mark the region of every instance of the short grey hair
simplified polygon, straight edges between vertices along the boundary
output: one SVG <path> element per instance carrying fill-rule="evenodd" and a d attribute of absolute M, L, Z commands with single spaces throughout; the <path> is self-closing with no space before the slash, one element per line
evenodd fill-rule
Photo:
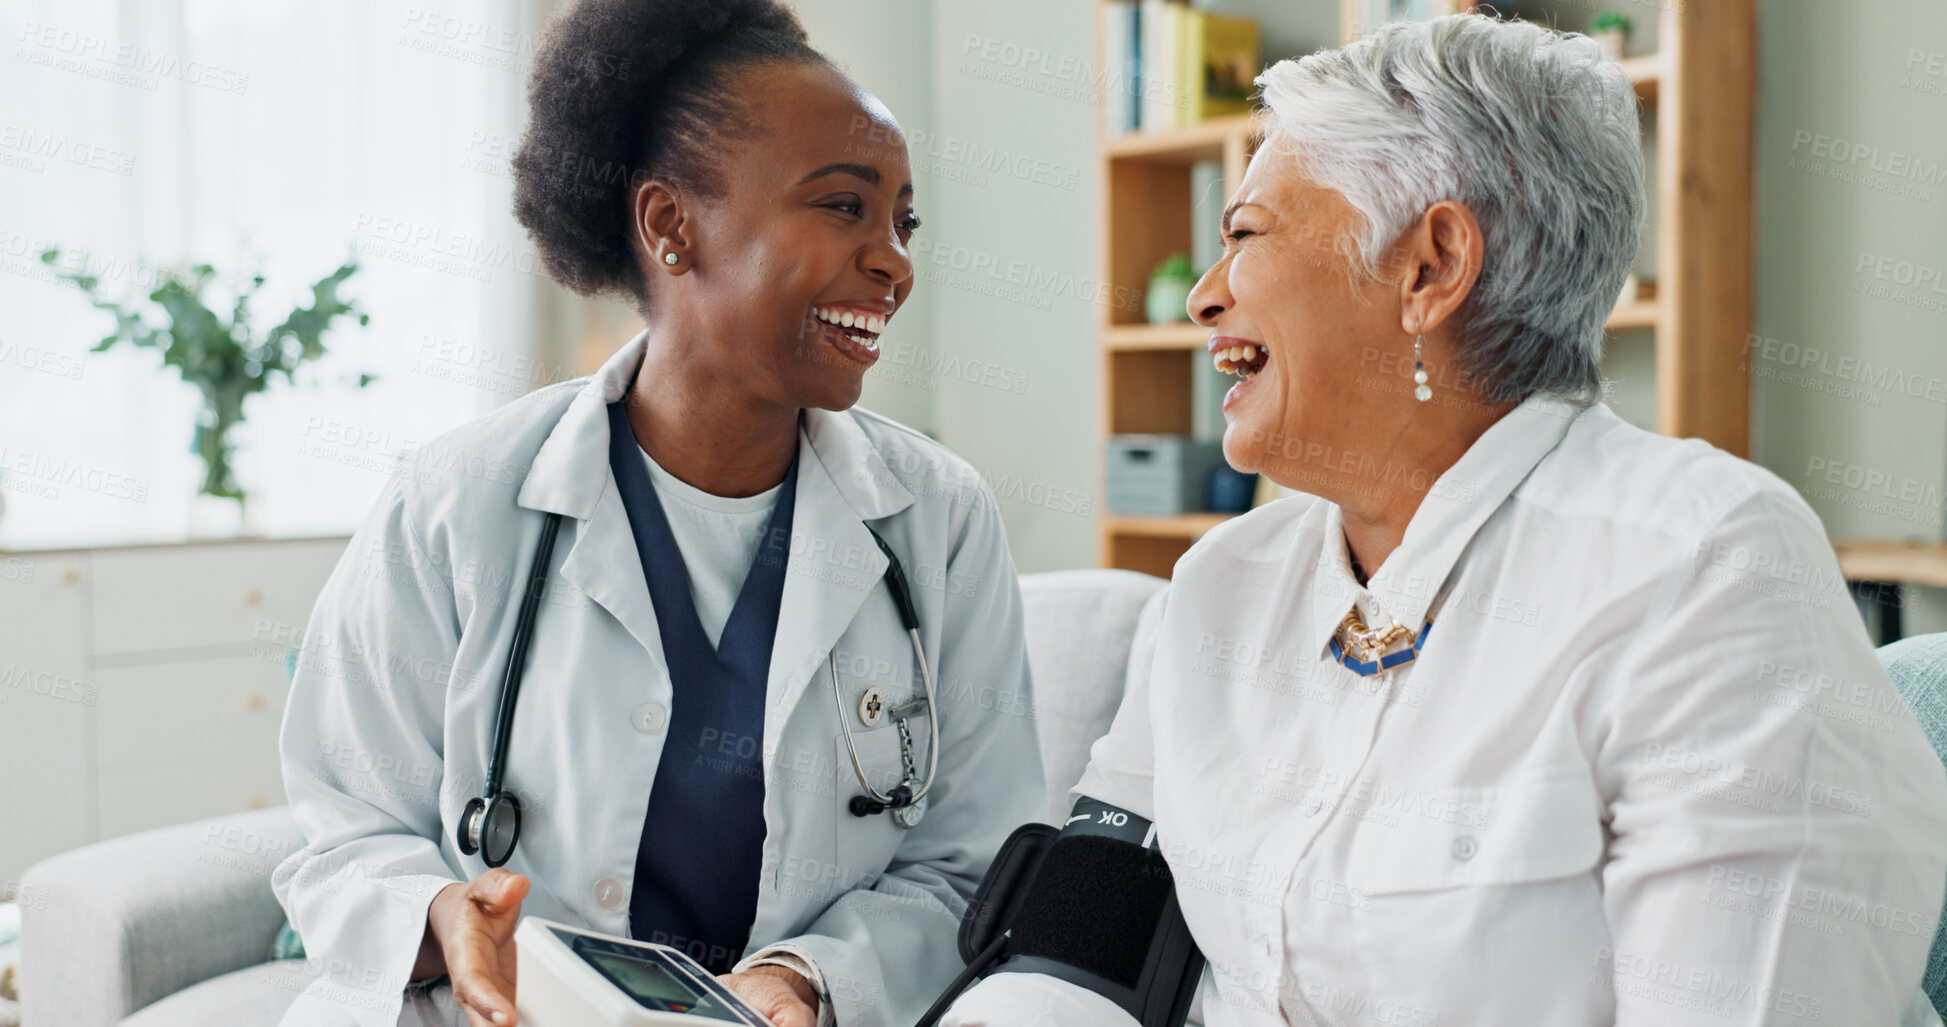
<path fill-rule="evenodd" d="M 1375 277 L 1393 244 L 1436 202 L 1455 199 L 1473 211 L 1483 232 L 1484 264 L 1477 286 L 1455 315 L 1456 373 L 1487 402 L 1517 402 L 1537 392 L 1590 403 L 1600 394 L 1604 326 L 1638 253 L 1644 214 L 1644 168 L 1636 96 L 1624 73 L 1586 36 L 1560 33 L 1533 24 L 1465 14 L 1389 25 L 1343 48 L 1278 62 L 1257 78 L 1273 145 L 1288 145 L 1306 174 L 1342 195 L 1365 219 L 1354 256 L 1359 270 Z"/>

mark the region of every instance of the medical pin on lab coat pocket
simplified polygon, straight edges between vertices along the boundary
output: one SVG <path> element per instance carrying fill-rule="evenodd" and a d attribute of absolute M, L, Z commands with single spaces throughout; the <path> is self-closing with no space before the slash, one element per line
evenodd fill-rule
<path fill-rule="evenodd" d="M 884 693 L 877 685 L 866 687 L 861 695 L 858 708 L 859 721 L 867 728 L 876 727 L 884 717 L 885 711 Z"/>

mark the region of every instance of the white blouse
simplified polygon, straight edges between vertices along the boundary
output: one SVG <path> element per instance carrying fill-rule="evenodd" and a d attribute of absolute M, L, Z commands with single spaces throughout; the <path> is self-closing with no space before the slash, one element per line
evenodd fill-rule
<path fill-rule="evenodd" d="M 1192 932 L 1208 959 L 1200 1017 L 1210 1027 L 1280 1024 L 1511 1025 L 1939 1024 L 1919 985 L 1947 883 L 1947 774 L 1876 660 L 1816 515 L 1775 475 L 1704 445 L 1634 429 L 1601 404 L 1586 410 L 1537 397 L 1505 416 L 1428 489 L 1399 547 L 1363 588 L 1350 573 L 1338 507 L 1307 495 L 1273 503 L 1212 530 L 1178 562 L 1150 660 L 1133 660 L 1129 695 L 1076 790 L 1153 818 Z M 944 1022 L 957 1027 L 1133 1023 L 1106 1000 L 1041 975 L 998 974 L 975 986 Z M 1327 641 L 1353 603 L 1371 626 L 1432 624 L 1418 660 L 1368 678 L 1334 662 Z M 1357 454 L 1339 454 L 1340 464 L 1388 474 Z"/>

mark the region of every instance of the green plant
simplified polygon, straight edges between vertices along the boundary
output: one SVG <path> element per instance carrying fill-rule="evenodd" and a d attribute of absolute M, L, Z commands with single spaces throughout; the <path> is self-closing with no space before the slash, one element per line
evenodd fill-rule
<path fill-rule="evenodd" d="M 159 323 L 151 323 L 148 310 L 103 295 L 99 278 L 82 270 L 61 269 L 59 249 L 49 249 L 40 254 L 41 261 L 57 268 L 57 276 L 77 286 L 95 308 L 111 313 L 116 318 L 115 330 L 90 349 L 102 353 L 121 342 L 162 350 L 162 364 L 176 368 L 184 382 L 200 391 L 203 403 L 192 446 L 204 463 L 205 474 L 199 493 L 242 501 L 246 497 L 232 475 L 229 430 L 244 420 L 244 400 L 266 388 L 274 374 L 282 373 L 290 383 L 298 366 L 326 355 L 323 337 L 338 317 L 355 316 L 359 325 L 369 324 L 369 316 L 338 295 L 339 286 L 358 269 L 353 260 L 311 286 L 312 305 L 295 309 L 279 323 L 260 334 L 252 330 L 249 306 L 266 279 L 261 274 L 250 277 L 248 287 L 236 289 L 226 317 L 205 302 L 204 291 L 218 275 L 208 263 L 168 272 L 146 300 L 160 311 Z M 374 375 L 360 374 L 356 384 L 362 388 L 376 380 Z"/>
<path fill-rule="evenodd" d="M 1187 253 L 1178 252 L 1170 255 L 1159 264 L 1152 275 L 1152 279 L 1188 279 L 1193 281 L 1198 277 L 1191 258 Z"/>
<path fill-rule="evenodd" d="M 1606 11 L 1597 14 L 1589 21 L 1588 34 L 1593 35 L 1606 32 L 1615 31 L 1627 36 L 1633 31 L 1633 22 L 1629 16 L 1619 11 Z"/>

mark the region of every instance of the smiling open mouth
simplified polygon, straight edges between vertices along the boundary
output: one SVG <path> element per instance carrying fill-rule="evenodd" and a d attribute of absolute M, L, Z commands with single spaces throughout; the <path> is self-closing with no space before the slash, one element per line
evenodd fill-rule
<path fill-rule="evenodd" d="M 819 329 L 843 355 L 869 367 L 880 356 L 878 341 L 887 324 L 889 316 L 842 305 L 821 305 L 811 308 L 811 315 L 819 323 Z"/>
<path fill-rule="evenodd" d="M 812 312 L 815 317 L 840 329 L 843 334 L 862 345 L 875 345 L 887 322 L 887 317 L 855 311 L 840 307 L 815 307 Z"/>
<path fill-rule="evenodd" d="M 1219 372 L 1233 374 L 1247 380 L 1262 371 L 1268 363 L 1269 357 L 1268 350 L 1254 344 L 1246 343 L 1211 349 L 1214 366 Z"/>

